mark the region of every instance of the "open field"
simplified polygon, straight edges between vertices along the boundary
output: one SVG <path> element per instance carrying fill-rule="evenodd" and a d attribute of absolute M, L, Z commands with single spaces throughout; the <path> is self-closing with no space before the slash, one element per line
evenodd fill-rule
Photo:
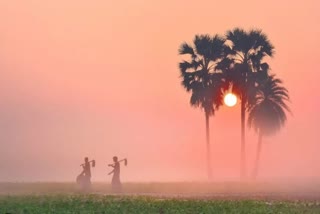
<path fill-rule="evenodd" d="M 192 214 L 217 213 L 222 214 L 226 213 L 235 214 L 257 214 L 270 213 L 274 214 L 278 213 L 285 214 L 299 214 L 303 213 L 312 214 L 316 214 L 320 213 L 320 207 L 318 203 L 292 202 L 270 202 L 250 200 L 201 200 L 191 199 L 187 200 L 177 199 L 161 199 L 138 196 L 124 196 L 84 195 L 48 195 L 0 196 L 0 213 L 22 213 L 43 214 L 47 213 L 68 214 L 72 213 L 81 214 L 103 214 L 119 214 L 123 213 L 130 214 L 169 214 L 173 213 L 178 214 Z"/>
<path fill-rule="evenodd" d="M 124 192 L 121 194 L 115 194 L 111 193 L 109 184 L 103 183 L 94 183 L 91 193 L 81 193 L 75 184 L 71 183 L 0 183 L 0 213 L 30 213 L 34 214 L 41 213 L 109 213 L 146 213 L 150 214 L 181 213 L 241 213 L 245 214 L 256 213 L 280 213 L 284 214 L 288 213 L 320 213 L 320 190 L 319 185 L 291 184 L 245 183 L 240 183 L 230 182 L 228 183 L 128 183 L 124 184 Z"/>

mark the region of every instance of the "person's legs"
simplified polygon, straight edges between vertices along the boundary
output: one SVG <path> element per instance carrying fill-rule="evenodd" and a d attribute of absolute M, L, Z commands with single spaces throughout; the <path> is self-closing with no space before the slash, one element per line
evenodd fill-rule
<path fill-rule="evenodd" d="M 77 178 L 77 183 L 81 190 L 84 190 L 86 185 L 86 179 L 84 175 L 82 174 L 80 174 Z"/>
<path fill-rule="evenodd" d="M 122 185 L 119 179 L 118 184 L 118 192 L 122 192 Z"/>
<path fill-rule="evenodd" d="M 122 192 L 122 186 L 120 180 L 120 178 L 116 176 L 115 175 L 112 179 L 112 191 L 117 193 Z"/>
<path fill-rule="evenodd" d="M 116 192 L 116 185 L 115 178 L 113 175 L 111 183 L 111 188 L 112 192 Z"/>
<path fill-rule="evenodd" d="M 82 188 L 86 191 L 90 191 L 91 189 L 91 177 L 89 176 L 84 176 L 84 182 L 82 183 L 84 183 L 83 187 L 85 188 Z"/>

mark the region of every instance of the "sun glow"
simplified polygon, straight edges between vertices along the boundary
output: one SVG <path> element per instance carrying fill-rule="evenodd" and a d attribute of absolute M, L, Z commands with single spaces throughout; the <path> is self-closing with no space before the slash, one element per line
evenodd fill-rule
<path fill-rule="evenodd" d="M 226 94 L 224 98 L 224 102 L 227 106 L 232 107 L 235 105 L 236 105 L 237 101 L 237 97 L 233 94 L 231 93 L 227 93 L 229 94 Z"/>

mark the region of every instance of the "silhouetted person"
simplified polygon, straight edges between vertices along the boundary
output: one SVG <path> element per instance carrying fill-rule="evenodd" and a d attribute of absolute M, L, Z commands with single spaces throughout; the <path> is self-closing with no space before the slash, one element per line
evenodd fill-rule
<path fill-rule="evenodd" d="M 113 169 L 109 174 L 109 175 L 113 173 L 112 182 L 111 181 L 112 187 L 112 191 L 117 192 L 121 192 L 122 188 L 122 187 L 120 179 L 120 163 L 118 162 L 118 158 L 119 157 L 115 156 L 113 158 L 114 163 L 113 164 L 109 164 L 110 167 L 113 167 Z"/>
<path fill-rule="evenodd" d="M 81 165 L 83 168 L 83 170 L 77 178 L 77 182 L 79 183 L 83 190 L 90 190 L 91 186 L 91 169 L 90 162 L 94 163 L 93 164 L 93 168 L 95 165 L 95 161 L 93 160 L 89 162 L 88 157 L 85 157 L 85 163 Z"/>

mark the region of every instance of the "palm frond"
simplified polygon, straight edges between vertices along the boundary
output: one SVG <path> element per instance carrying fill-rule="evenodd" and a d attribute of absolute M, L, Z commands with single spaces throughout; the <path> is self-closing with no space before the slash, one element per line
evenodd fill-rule
<path fill-rule="evenodd" d="M 287 119 L 286 112 L 291 112 L 286 102 L 290 101 L 289 100 L 288 90 L 282 85 L 283 81 L 275 77 L 275 75 L 271 75 L 262 83 L 257 87 L 256 92 L 252 99 L 248 108 L 249 113 L 248 120 L 248 127 L 254 127 L 255 131 L 262 133 L 264 135 L 270 135 L 275 133 L 280 130 L 280 128 L 284 126 Z"/>
<path fill-rule="evenodd" d="M 180 55 L 189 54 L 194 57 L 195 55 L 193 48 L 188 44 L 185 42 L 180 46 L 180 47 L 178 51 Z"/>
<path fill-rule="evenodd" d="M 182 74 L 182 75 L 186 72 L 187 72 L 188 69 L 194 68 L 194 65 L 191 63 L 187 61 L 182 61 L 184 62 L 179 63 L 179 68 Z"/>
<path fill-rule="evenodd" d="M 271 57 L 273 56 L 274 52 L 274 47 L 269 40 L 266 34 L 263 33 L 262 30 L 258 29 L 254 29 L 256 30 L 251 30 L 248 34 L 249 37 L 252 42 L 252 49 L 257 50 Z"/>

